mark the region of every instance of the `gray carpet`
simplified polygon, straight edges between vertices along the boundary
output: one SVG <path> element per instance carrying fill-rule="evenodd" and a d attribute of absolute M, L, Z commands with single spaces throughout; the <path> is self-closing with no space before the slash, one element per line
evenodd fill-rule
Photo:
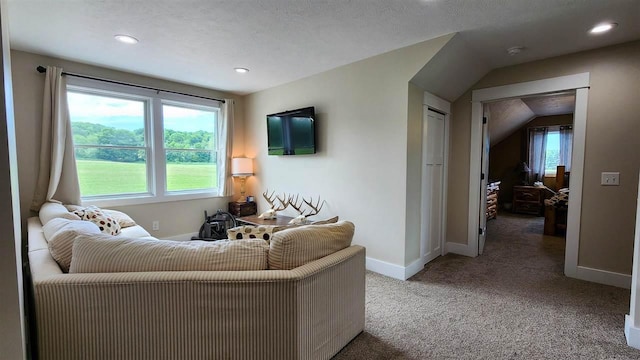
<path fill-rule="evenodd" d="M 500 213 L 497 219 L 488 222 L 488 237 L 484 254 L 476 259 L 450 254 L 435 260 L 408 281 L 404 282 L 370 272 L 367 273 L 366 317 L 365 330 L 340 352 L 335 359 L 640 359 L 640 351 L 627 346 L 624 334 L 624 316 L 629 310 L 629 290 L 571 279 L 563 276 L 564 241 L 562 237 L 542 236 L 543 218 Z"/>

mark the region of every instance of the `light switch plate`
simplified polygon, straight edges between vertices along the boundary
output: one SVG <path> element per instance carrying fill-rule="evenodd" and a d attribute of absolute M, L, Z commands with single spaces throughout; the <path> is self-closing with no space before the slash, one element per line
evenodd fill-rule
<path fill-rule="evenodd" d="M 619 181 L 620 173 L 618 172 L 602 172 L 601 175 L 601 185 L 608 186 L 619 186 Z"/>

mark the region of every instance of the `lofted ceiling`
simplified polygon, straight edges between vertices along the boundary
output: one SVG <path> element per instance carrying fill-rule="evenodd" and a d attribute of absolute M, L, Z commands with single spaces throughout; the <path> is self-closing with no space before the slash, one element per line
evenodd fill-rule
<path fill-rule="evenodd" d="M 11 48 L 240 94 L 250 93 L 292 81 L 366 58 L 457 31 L 468 48 L 472 60 L 480 60 L 488 69 L 640 39 L 640 0 L 396 0 L 229 0 L 225 1 L 207 0 L 8 0 Z M 601 21 L 615 21 L 620 25 L 609 34 L 596 36 L 586 34 L 588 29 Z M 112 36 L 123 33 L 139 38 L 139 44 L 129 45 L 116 42 Z M 524 51 L 515 56 L 507 55 L 506 48 L 523 45 Z M 250 68 L 249 74 L 239 74 L 232 70 L 236 67 Z M 442 88 L 451 98 L 460 92 L 456 89 Z"/>
<path fill-rule="evenodd" d="M 575 103 L 575 92 L 568 93 L 539 95 L 521 98 L 503 100 L 486 104 L 489 113 L 490 119 L 488 123 L 488 128 L 490 143 L 490 147 L 505 139 L 530 121 L 537 117 L 570 114 L 574 113 Z"/>

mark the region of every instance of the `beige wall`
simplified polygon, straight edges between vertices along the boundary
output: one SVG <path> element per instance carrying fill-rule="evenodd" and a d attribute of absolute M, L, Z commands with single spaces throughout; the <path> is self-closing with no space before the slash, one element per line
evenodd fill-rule
<path fill-rule="evenodd" d="M 640 41 L 493 70 L 472 87 L 477 89 L 586 72 L 591 72 L 588 104 L 583 193 L 578 265 L 598 269 L 628 274 L 631 272 L 635 210 L 637 194 L 638 170 L 640 166 L 640 131 L 638 91 L 640 87 Z M 448 241 L 467 243 L 470 117 L 470 90 L 453 103 L 449 198 L 447 236 Z M 604 171 L 620 171 L 620 187 L 604 187 L 600 185 L 600 174 Z"/>
<path fill-rule="evenodd" d="M 407 234 L 415 235 L 415 231 L 407 231 L 406 226 L 415 226 L 407 218 L 407 210 L 415 208 L 415 204 L 407 205 L 407 187 L 415 188 L 416 171 L 407 169 L 408 164 L 414 165 L 414 159 L 408 160 L 407 152 L 415 147 L 414 143 L 409 144 L 407 138 L 409 131 L 415 127 L 415 101 L 423 101 L 415 95 L 421 91 L 407 85 L 409 81 L 453 35 L 442 37 L 367 59 L 287 84 L 249 95 L 246 99 L 246 151 L 248 156 L 256 159 L 256 176 L 250 179 L 249 185 L 255 195 L 267 190 L 324 198 L 328 202 L 317 219 L 337 215 L 356 224 L 355 243 L 366 246 L 368 257 L 402 266 L 407 263 L 406 244 L 415 242 L 406 238 Z M 306 156 L 267 156 L 266 115 L 272 113 L 307 106 L 316 106 L 318 154 Z M 259 212 L 267 209 L 266 202 L 259 197 Z"/>
<path fill-rule="evenodd" d="M 242 97 L 221 92 L 177 83 L 64 60 L 14 50 L 11 52 L 14 83 L 16 123 L 20 188 L 21 217 L 23 221 L 32 214 L 29 210 L 37 178 L 43 95 L 44 76 L 35 70 L 38 65 L 50 65 L 62 67 L 65 71 L 181 92 L 216 98 L 235 98 L 234 155 L 243 155 L 244 126 L 243 101 Z M 128 213 L 141 225 L 150 231 L 154 236 L 161 237 L 197 232 L 204 219 L 204 209 L 210 212 L 220 209 L 226 210 L 229 199 L 224 197 L 141 205 L 114 207 Z M 160 231 L 151 231 L 151 225 L 154 220 L 160 221 Z"/>
<path fill-rule="evenodd" d="M 527 162 L 527 141 L 526 136 L 528 128 L 542 126 L 564 125 L 573 123 L 573 114 L 567 115 L 546 116 L 534 118 L 503 140 L 490 148 L 489 180 L 501 180 L 499 198 L 499 203 L 512 202 L 512 198 L 513 194 L 512 187 L 517 184 L 519 178 L 514 169 L 519 160 Z M 552 188 L 555 188 L 555 177 L 545 178 L 545 184 Z"/>

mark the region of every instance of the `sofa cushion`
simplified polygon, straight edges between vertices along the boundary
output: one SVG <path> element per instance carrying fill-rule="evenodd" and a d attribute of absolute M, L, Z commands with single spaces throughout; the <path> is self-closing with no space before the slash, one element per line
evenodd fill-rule
<path fill-rule="evenodd" d="M 262 239 L 268 241 L 271 239 L 274 230 L 274 226 L 239 226 L 227 230 L 228 239 L 234 240 L 247 239 Z"/>
<path fill-rule="evenodd" d="M 354 234 L 355 228 L 353 223 L 346 221 L 341 222 L 321 225 L 309 225 L 290 228 L 274 233 L 270 243 L 269 258 L 269 269 L 287 270 L 292 269 L 323 257 L 350 246 Z"/>
<path fill-rule="evenodd" d="M 75 210 L 74 213 L 80 217 L 83 220 L 89 221 L 95 224 L 99 227 L 100 231 L 108 235 L 119 235 L 121 228 L 117 221 L 106 214 L 99 208 L 95 206 L 88 206 L 87 208 Z"/>
<path fill-rule="evenodd" d="M 47 224 L 51 220 L 55 218 L 62 218 L 70 220 L 80 220 L 80 217 L 73 213 L 69 212 L 65 206 L 60 203 L 52 202 L 45 202 L 41 207 L 39 211 L 39 217 L 42 224 Z"/>
<path fill-rule="evenodd" d="M 118 237 L 112 237 L 102 234 L 93 236 L 79 236 L 74 245 L 70 273 L 142 272 L 157 271 L 210 271 L 263 270 L 267 269 L 267 264 L 269 247 L 264 240 L 215 241 L 217 242 L 195 241 L 149 240 Z"/>
<path fill-rule="evenodd" d="M 135 225 L 130 227 L 122 228 L 120 233 L 118 236 L 128 237 L 131 238 L 138 238 L 149 237 L 151 236 L 149 232 L 145 229 L 139 225 Z"/>
<path fill-rule="evenodd" d="M 55 218 L 47 222 L 43 227 L 43 231 L 45 239 L 48 243 L 49 250 L 52 256 L 59 265 L 63 272 L 68 272 L 71 263 L 72 255 L 72 248 L 75 240 L 79 235 L 92 234 L 100 234 L 99 228 L 94 224 L 90 222 L 79 220 L 70 220 L 62 218 Z"/>

